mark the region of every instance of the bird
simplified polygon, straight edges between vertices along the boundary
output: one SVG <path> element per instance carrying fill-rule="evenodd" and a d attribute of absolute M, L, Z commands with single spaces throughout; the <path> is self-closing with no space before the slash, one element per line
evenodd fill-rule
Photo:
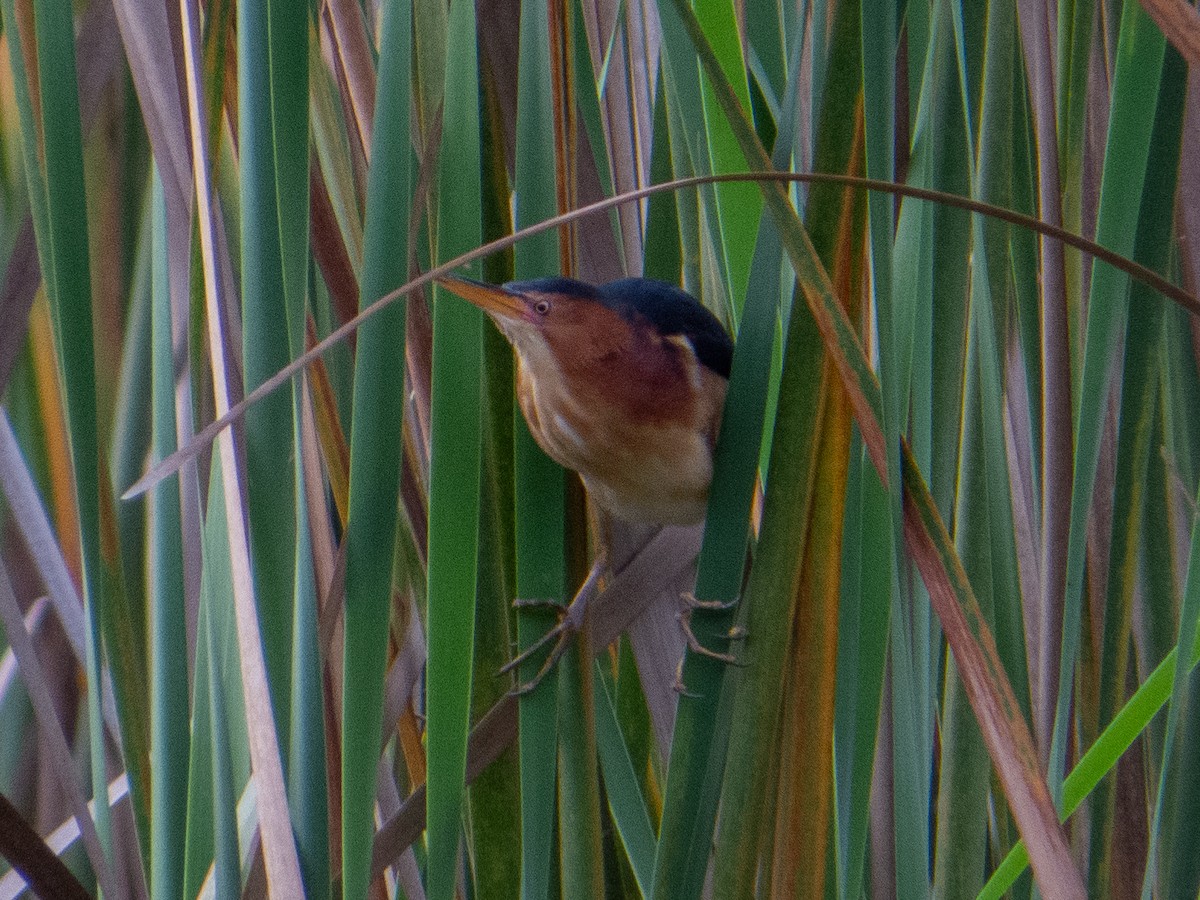
<path fill-rule="evenodd" d="M 694 297 L 675 285 L 647 278 L 626 278 L 599 285 L 564 277 L 548 277 L 496 285 L 447 274 L 437 280 L 442 287 L 483 310 L 512 346 L 516 361 L 516 397 L 533 438 L 550 458 L 579 474 L 590 501 L 599 512 L 626 522 L 656 525 L 695 524 L 705 519 L 715 449 L 733 357 L 733 342 L 718 318 Z M 556 629 L 505 667 L 509 671 L 550 640 L 558 642 L 535 679 L 517 689 L 519 694 L 534 689 L 564 650 L 571 634 L 582 626 L 583 609 L 573 608 L 586 592 L 582 588 Z M 682 619 L 690 647 L 728 662 L 728 657 L 701 648 Z M 603 539 L 599 557 L 585 586 L 597 579 L 604 566 Z"/>

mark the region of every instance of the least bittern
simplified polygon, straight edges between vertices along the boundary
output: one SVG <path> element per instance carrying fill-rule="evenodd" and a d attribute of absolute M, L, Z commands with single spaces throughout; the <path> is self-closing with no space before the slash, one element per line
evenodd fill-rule
<path fill-rule="evenodd" d="M 635 277 L 597 286 L 566 278 L 546 278 L 497 286 L 448 276 L 438 283 L 486 312 L 515 349 L 517 399 L 534 439 L 553 460 L 579 473 L 590 500 L 601 512 L 632 523 L 687 524 L 703 521 L 713 469 L 713 456 L 732 359 L 732 341 L 716 317 L 694 298 L 674 285 Z M 570 635 L 582 625 L 583 610 L 573 604 L 556 629 L 510 664 L 515 665 L 552 638 L 558 642 L 536 677 L 518 690 L 532 690 L 565 649 Z M 692 648 L 704 652 L 685 627 Z M 603 549 L 592 576 L 603 569 Z"/>

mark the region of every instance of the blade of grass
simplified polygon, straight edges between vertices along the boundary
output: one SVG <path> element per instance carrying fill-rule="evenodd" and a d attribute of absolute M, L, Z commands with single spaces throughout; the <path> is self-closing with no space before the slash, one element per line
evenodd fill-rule
<path fill-rule="evenodd" d="M 20 227 L 6 266 L 0 300 L 0 316 L 8 323 L 27 323 L 37 291 L 41 284 L 41 271 L 37 256 L 37 250 L 32 215 L 27 215 Z M 13 326 L 0 334 L 0 393 L 6 393 L 14 367 L 25 342 L 26 328 Z"/>
<path fill-rule="evenodd" d="M 686 124 L 695 120 L 690 114 L 699 108 L 697 79 L 693 78 L 683 63 L 675 65 L 676 56 L 687 56 L 682 50 L 671 51 L 670 30 L 664 33 L 664 42 L 660 56 L 661 65 L 660 82 L 662 86 L 662 101 L 665 105 L 664 115 L 668 127 L 665 132 L 669 141 L 669 157 L 662 165 L 677 178 L 695 176 L 699 168 L 693 160 L 692 135 Z M 701 245 L 699 230 L 701 191 L 680 191 L 665 200 L 674 200 L 681 250 L 679 283 L 686 290 L 700 297 L 702 284 L 699 272 L 699 249 Z M 681 248 L 698 248 L 691 252 L 683 252 Z"/>
<path fill-rule="evenodd" d="M 194 686 L 191 695 L 193 714 L 191 720 L 189 755 L 186 772 L 187 806 L 186 841 L 181 850 L 183 896 L 196 897 L 214 857 L 216 836 L 213 809 L 214 795 L 212 751 L 213 744 L 209 668 L 212 662 L 207 638 L 210 607 L 203 595 L 206 588 L 202 588 L 201 606 L 197 614 L 197 638 Z M 210 480 L 209 500 L 216 504 L 220 503 L 215 480 Z M 213 570 L 217 553 L 206 558 L 207 573 Z M 209 548 L 213 545 L 207 534 L 203 539 Z"/>
<path fill-rule="evenodd" d="M 800 734 L 793 753 L 794 762 L 792 828 L 788 829 L 805 855 L 821 864 L 801 867 L 787 873 L 781 887 L 788 888 L 793 879 L 799 883 L 800 896 L 821 897 L 833 880 L 830 838 L 834 807 L 833 776 L 834 721 L 842 545 L 853 420 L 845 394 L 826 355 L 823 375 L 828 386 L 819 424 L 820 444 L 813 447 L 816 454 L 808 527 L 796 605 L 794 691 L 791 705 Z M 850 319 L 860 320 L 869 277 L 865 267 L 866 197 L 845 194 L 830 254 L 832 271 Z M 861 101 L 856 98 L 846 166 L 855 172 L 862 168 L 863 126 Z M 776 850 L 782 845 L 778 832 L 785 825 L 783 797 L 779 797 Z M 820 775 L 813 779 L 802 773 L 815 764 Z"/>
<path fill-rule="evenodd" d="M 646 102 L 638 91 L 625 26 L 633 17 L 624 15 L 625 0 L 605 0 L 599 3 L 580 3 L 580 12 L 590 57 L 590 78 L 576 79 L 585 91 L 592 90 L 597 96 L 596 117 L 604 138 L 595 144 L 603 148 L 596 154 L 599 163 L 607 168 L 605 194 L 621 193 L 645 182 L 641 143 L 650 125 L 642 120 L 647 115 Z M 624 271 L 632 276 L 640 273 L 643 243 L 643 225 L 640 205 L 631 204 L 617 208 L 617 229 L 620 235 Z"/>
<path fill-rule="evenodd" d="M 1144 578 L 1139 584 L 1140 601 L 1148 609 L 1174 609 L 1186 583 L 1194 499 L 1190 492 L 1196 483 L 1187 460 L 1191 450 L 1176 443 L 1178 427 L 1191 431 L 1198 404 L 1187 399 L 1196 397 L 1196 370 L 1190 342 L 1190 326 L 1173 310 L 1167 309 L 1160 322 L 1161 332 L 1154 357 L 1157 371 L 1157 415 L 1146 441 L 1151 447 L 1143 486 L 1144 522 L 1162 523 L 1160 527 L 1143 527 L 1138 540 Z M 1196 883 L 1200 855 L 1196 851 L 1200 837 L 1185 823 L 1196 787 L 1184 776 L 1172 790 L 1175 798 L 1164 811 L 1167 833 L 1161 841 L 1163 883 L 1168 889 L 1182 878 L 1184 882 Z M 1165 657 L 1179 643 L 1176 616 L 1153 616 L 1145 619 L 1134 615 L 1131 624 L 1132 645 L 1136 650 L 1132 663 Z M 1161 757 L 1165 716 L 1159 716 L 1146 732 L 1139 750 L 1146 769 L 1142 797 L 1153 791 L 1151 765 Z M 1197 720 L 1190 719 L 1183 730 L 1184 745 L 1178 752 L 1190 754 Z M 1128 832 L 1128 815 L 1113 816 L 1114 832 L 1118 837 Z M 1116 763 L 1121 768 L 1138 761 L 1133 753 Z M 1131 882 L 1140 872 L 1130 867 L 1124 867 Z M 1145 820 L 1151 813 L 1143 803 L 1143 829 L 1149 829 Z M 1190 676 L 1195 691 L 1195 673 Z M 1138 664 L 1139 675 L 1146 667 Z"/>
<path fill-rule="evenodd" d="M 1058 29 L 1056 54 L 1056 120 L 1059 124 L 1058 147 L 1063 190 L 1062 207 L 1063 225 L 1076 232 L 1084 232 L 1085 195 L 1091 192 L 1090 158 L 1086 130 L 1089 108 L 1096 106 L 1100 96 L 1088 90 L 1094 35 L 1095 4 L 1083 2 L 1064 3 Z M 1075 254 L 1064 254 L 1066 294 L 1075 304 L 1085 289 L 1085 261 Z M 1072 318 L 1078 317 L 1078 310 L 1072 310 Z"/>
<path fill-rule="evenodd" d="M 151 439 L 151 421 L 146 412 L 151 406 L 151 381 L 145 374 L 151 369 L 152 187 L 147 178 L 137 199 L 136 224 L 129 226 L 132 258 L 129 270 L 128 298 L 119 367 L 114 371 L 111 362 L 101 382 L 115 383 L 116 394 L 106 415 L 111 416 L 111 434 L 107 450 L 109 476 L 105 489 L 112 497 L 140 471 Z M 148 614 L 145 573 L 146 547 L 146 505 L 135 503 L 112 503 L 118 543 L 120 580 L 130 612 L 130 620 L 139 624 L 133 631 L 133 655 L 140 662 L 149 659 L 148 638 Z M 115 280 L 114 266 L 110 265 L 108 277 L 103 272 L 97 276 L 108 281 Z M 110 309 L 100 320 L 111 320 L 114 312 Z M 98 236 L 92 235 L 93 246 Z M 109 231 L 106 224 L 100 230 Z"/>
<path fill-rule="evenodd" d="M 896 172 L 896 60 L 898 8 L 892 0 L 863 0 L 860 18 L 865 167 L 867 176 L 891 181 Z M 884 422 L 890 441 L 903 428 L 900 385 L 894 333 L 897 325 L 893 248 L 896 241 L 896 200 L 886 195 L 873 193 L 867 200 L 870 269 L 879 333 L 880 373 L 889 393 Z M 863 554 L 875 556 L 887 578 L 887 593 L 862 596 L 876 616 L 886 624 L 888 614 L 877 606 L 879 596 L 900 597 L 899 556 L 902 544 L 898 491 L 892 490 L 889 498 L 890 520 L 878 534 L 891 533 L 891 540 L 878 546 L 857 535 L 851 539 L 863 541 Z M 842 891 L 852 894 L 862 881 L 860 846 L 865 846 L 866 810 L 869 798 L 869 776 L 855 772 L 860 785 L 852 809 L 858 809 L 858 829 L 851 825 L 851 854 Z M 873 692 L 882 686 L 883 666 L 858 682 L 860 702 L 865 701 L 867 709 L 878 708 L 879 698 Z M 839 667 L 844 653 L 858 652 L 864 659 L 876 637 L 860 627 L 851 648 L 839 638 Z M 862 515 L 882 516 L 884 509 L 868 506 L 875 482 L 863 475 Z M 894 778 L 905 779 L 913 755 L 903 751 L 896 754 Z M 835 734 L 848 735 L 866 727 L 863 737 L 874 736 L 876 726 L 859 716 L 852 732 L 840 727 Z M 859 760 L 859 768 L 869 765 L 857 742 L 846 746 L 846 752 Z M 895 841 L 918 840 L 925 830 L 898 830 Z M 893 638 L 887 629 L 893 652 L 905 652 L 902 633 Z M 897 484 L 898 459 L 889 459 L 889 484 Z M 920 44 L 910 32 L 908 52 L 915 55 Z M 903 749 L 903 730 L 895 737 Z M 906 857 L 897 851 L 898 866 Z M 887 651 L 879 644 L 880 660 Z M 858 681 L 847 666 L 847 676 Z M 865 567 L 862 572 L 864 584 L 868 576 Z"/>
<path fill-rule="evenodd" d="M 399 304 L 359 332 L 355 365 L 350 443 L 349 516 L 344 539 L 346 551 L 344 669 L 342 708 L 342 895 L 350 899 L 366 895 L 370 879 L 370 839 L 374 830 L 372 812 L 379 744 L 393 565 L 392 552 L 380 553 L 380 547 L 393 548 L 397 526 L 404 392 L 395 388 L 397 349 L 405 346 L 405 308 Z M 411 19 L 408 4 L 391 2 L 383 8 L 382 50 L 391 63 L 381 73 L 374 112 L 372 163 L 369 175 L 360 308 L 367 308 L 406 277 L 406 255 L 395 251 L 396 235 L 407 232 L 411 200 L 411 142 L 409 116 L 411 40 Z"/>
<path fill-rule="evenodd" d="M 225 682 L 229 675 L 221 670 L 233 661 L 233 657 L 219 648 L 229 640 L 228 633 L 217 635 L 222 626 L 216 615 L 203 616 L 207 625 L 199 639 L 205 642 L 208 659 L 206 692 L 209 706 L 207 713 L 210 725 L 211 811 L 213 846 L 213 859 L 211 872 L 206 881 L 213 886 L 215 897 L 231 896 L 240 892 L 242 870 L 238 838 L 239 831 L 237 793 L 231 747 L 230 725 L 225 700 Z M 212 540 L 224 543 L 224 536 L 219 533 L 223 501 L 220 491 L 222 463 L 219 456 L 214 462 L 210 498 L 216 505 L 210 517 Z M 230 575 L 225 569 L 219 573 L 210 570 L 209 589 L 202 602 L 210 608 L 222 594 L 214 588 Z M 217 565 L 230 561 L 228 556 Z M 224 554 L 214 553 L 215 558 Z"/>
<path fill-rule="evenodd" d="M 415 132 L 423 139 L 434 140 L 443 99 L 447 62 L 448 20 L 449 10 L 446 3 L 421 0 L 412 4 L 413 26 L 413 48 L 417 80 L 414 93 Z"/>
<path fill-rule="evenodd" d="M 513 634 L 511 601 L 515 595 L 513 426 L 514 420 L 512 348 L 494 328 L 483 335 L 482 462 L 478 590 L 475 613 L 476 628 L 473 667 L 481 676 L 472 680 L 471 720 L 479 718 L 512 688 L 512 677 L 498 676 L 500 668 L 510 661 Z M 521 795 L 518 751 L 513 746 L 468 787 L 465 829 L 475 896 L 480 900 L 506 900 L 520 895 L 521 847 L 511 837 L 520 832 Z M 506 177 L 492 168 L 485 172 L 484 204 L 494 212 L 484 215 L 485 229 L 511 232 L 511 223 L 506 221 L 510 195 Z M 485 272 L 485 281 L 504 281 L 511 272 L 510 259 L 494 258 L 492 273 Z"/>
<path fill-rule="evenodd" d="M 559 201 L 562 209 L 576 206 L 582 198 L 613 195 L 612 151 L 606 140 L 603 84 L 581 82 L 581 74 L 592 70 L 587 30 L 582 24 L 586 16 L 583 0 L 563 0 L 552 7 L 551 33 L 556 35 L 552 56 L 552 70 L 557 76 L 551 87 L 558 124 L 558 147 L 562 165 Z M 616 206 L 612 215 L 586 222 L 571 223 L 562 233 L 562 268 L 569 274 L 599 283 L 621 277 L 629 268 L 624 251 L 625 234 L 622 223 L 637 222 L 621 212 L 629 207 L 625 204 Z"/>
<path fill-rule="evenodd" d="M 656 843 L 655 832 L 614 704 L 610 680 L 606 678 L 597 662 L 593 667 L 593 678 L 596 718 L 597 743 L 608 803 L 614 824 L 634 875 L 640 895 L 645 898 L 650 892 Z"/>
<path fill-rule="evenodd" d="M 792 605 L 792 567 L 798 564 L 805 536 L 803 526 L 810 477 L 812 432 L 815 427 L 821 356 L 812 323 L 801 314 L 793 316 L 786 344 L 793 365 L 785 367 L 778 393 L 791 398 L 783 417 L 775 422 L 769 482 L 776 486 L 769 494 L 763 520 L 777 523 L 764 531 L 745 596 L 748 607 L 747 630 L 754 629 L 755 640 L 747 644 L 741 661 L 746 665 L 738 685 L 730 729 L 732 739 L 722 790 L 725 800 L 717 843 L 717 885 L 732 896 L 745 889 L 754 867 L 755 833 L 751 823 L 760 820 L 772 767 L 763 765 L 764 755 L 773 751 L 773 737 L 783 681 L 782 668 L 790 637 L 788 631 L 766 623 L 786 621 Z M 769 221 L 760 228 L 760 250 L 749 282 L 754 286 L 742 318 L 738 344 L 769 353 L 774 340 L 778 313 L 772 298 L 779 296 L 779 258 L 783 252 L 776 227 Z M 739 376 L 757 393 L 766 393 L 769 370 L 761 356 Z M 763 427 L 750 420 L 741 425 Z"/>
<path fill-rule="evenodd" d="M 643 269 L 643 276 L 678 284 L 682 282 L 682 244 L 677 197 L 666 194 L 652 196 L 648 202 L 645 231 Z M 671 176 L 671 161 L 673 153 L 665 91 L 665 77 L 659 77 L 654 110 L 654 135 L 650 165 L 650 182 L 657 183 L 668 181 Z"/>
<path fill-rule="evenodd" d="M 852 447 L 847 519 L 842 568 L 842 597 L 839 606 L 838 665 L 834 739 L 839 813 L 839 898 L 859 897 L 863 886 L 871 803 L 871 780 L 879 731 L 889 627 L 892 545 L 876 538 L 889 527 L 890 501 L 857 436 Z"/>
<path fill-rule="evenodd" d="M 377 116 L 376 73 L 372 67 L 374 55 L 359 6 L 349 0 L 333 0 L 327 7 L 335 51 L 348 98 L 348 115 L 353 127 L 348 129 L 369 159 L 373 143 L 373 120 Z M 388 58 L 382 51 L 382 40 L 380 57 Z"/>
<path fill-rule="evenodd" d="M 281 231 L 285 226 L 280 217 L 275 150 L 274 90 L 271 45 L 279 22 L 269 14 L 268 0 L 248 0 L 237 5 L 238 111 L 238 184 L 240 192 L 240 285 L 243 345 L 233 352 L 240 352 L 245 390 L 250 391 L 287 361 L 290 346 L 297 344 L 303 319 L 296 320 L 283 269 Z M 290 730 L 292 618 L 295 566 L 294 466 L 279 464 L 280 458 L 293 459 L 293 389 L 259 406 L 244 419 L 245 460 L 249 539 L 253 562 L 251 569 L 277 735 L 285 738 Z"/>
<path fill-rule="evenodd" d="M 728 294 L 732 300 L 737 321 L 744 301 L 762 209 L 760 195 L 748 185 L 723 185 L 715 189 L 716 207 Z M 750 99 L 737 10 L 732 0 L 698 0 L 694 7 L 701 28 L 712 43 L 715 57 L 744 109 L 750 109 Z M 713 96 L 707 82 L 700 80 L 706 135 L 705 145 L 710 158 L 709 165 L 713 172 L 737 171 L 743 164 L 743 158 L 736 139 L 718 101 Z"/>
<path fill-rule="evenodd" d="M 186 845 L 188 781 L 177 774 L 186 772 L 190 745 L 187 620 L 184 597 L 180 497 L 180 483 L 170 482 L 156 488 L 151 501 L 149 534 L 151 569 L 148 579 L 151 634 L 151 771 L 156 774 L 151 783 L 150 889 L 154 898 L 178 897 L 183 889 L 184 855 L 176 850 Z M 151 406 L 154 454 L 169 453 L 176 447 L 175 388 L 167 246 L 166 202 L 161 180 L 156 173 L 153 188 L 153 257 Z"/>
<path fill-rule="evenodd" d="M 940 726 L 941 740 L 937 784 L 935 864 L 931 895 L 941 898 L 971 896 L 981 887 L 985 868 L 986 833 L 989 775 L 986 751 L 952 659 L 946 665 L 943 708 Z M 955 517 L 955 545 L 985 613 L 991 611 L 993 590 L 986 463 L 984 457 L 977 340 L 972 340 L 967 347 L 968 368 L 964 396 L 964 418 Z M 983 297 L 972 297 L 972 304 L 984 305 Z"/>
<path fill-rule="evenodd" d="M 559 748 L 560 762 L 558 827 L 562 896 L 573 898 L 603 900 L 605 894 L 600 829 L 599 777 L 596 741 L 595 703 L 579 702 L 577 698 L 594 698 L 593 671 L 587 631 L 577 636 L 574 646 L 560 659 L 559 698 Z"/>
<path fill-rule="evenodd" d="M 297 401 L 303 404 L 295 438 L 297 447 L 302 449 L 296 460 L 296 479 L 297 545 L 295 584 L 296 595 L 293 622 L 292 697 L 288 793 L 303 877 L 311 899 L 324 900 L 330 896 L 330 849 L 323 671 L 323 659 L 318 646 L 318 603 L 309 512 L 304 493 L 307 477 L 320 479 L 319 465 L 315 460 L 315 441 L 307 379 L 302 379 Z"/>
<path fill-rule="evenodd" d="M 585 630 L 563 656 L 558 685 L 557 733 L 558 773 L 558 870 L 563 896 L 600 899 L 604 894 L 600 793 L 589 637 Z M 603 136 L 601 118 L 611 115 L 612 103 L 603 81 L 594 90 L 578 89 L 579 73 L 589 71 L 587 36 L 580 22 L 589 18 L 584 3 L 564 2 L 550 6 L 553 105 L 555 118 L 556 178 L 559 207 L 575 206 L 593 183 L 593 165 L 603 193 L 611 193 L 610 181 L 637 178 L 625 168 L 621 150 Z M 559 271 L 604 280 L 629 268 L 629 262 L 621 262 L 621 242 L 639 244 L 636 207 L 632 219 L 618 206 L 616 217 L 587 223 L 571 223 L 560 235 Z M 564 496 L 564 544 L 568 585 L 572 576 L 579 578 L 582 562 L 577 553 L 572 560 L 565 534 L 569 516 L 574 518 L 575 534 L 584 533 L 579 521 L 581 501 L 576 491 L 575 502 Z M 620 532 L 615 524 L 608 529 L 609 565 L 620 559 Z M 592 153 L 587 153 L 580 141 L 586 132 Z"/>
<path fill-rule="evenodd" d="M 511 678 L 494 676 L 511 659 L 512 631 L 511 601 L 515 594 L 515 513 L 514 428 L 513 351 L 501 333 L 485 323 L 482 337 L 481 462 L 478 583 L 473 668 L 483 676 L 472 681 L 471 719 L 483 714 L 513 686 Z M 513 747 L 467 788 L 466 851 L 478 900 L 507 900 L 520 894 L 521 849 L 511 836 L 520 830 L 520 778 L 518 751 Z M 485 238 L 512 232 L 512 189 L 503 154 L 497 151 L 505 139 L 500 106 L 500 82 L 515 73 L 494 70 L 482 60 L 481 97 L 482 233 Z M 496 284 L 512 279 L 512 254 L 500 254 L 484 262 L 483 279 Z"/>
<path fill-rule="evenodd" d="M 478 544 L 480 465 L 480 368 L 482 312 L 437 290 L 433 313 L 433 361 L 429 523 L 427 712 L 428 792 L 427 802 L 429 866 L 426 885 L 431 900 L 450 900 L 457 882 L 471 689 Z M 445 79 L 444 126 L 439 164 L 438 257 L 444 260 L 480 243 L 481 211 L 478 86 L 475 7 L 469 0 L 453 0 L 450 11 Z"/>
<path fill-rule="evenodd" d="M 1037 636 L 1036 669 L 1031 675 L 1035 735 L 1043 768 L 1048 758 L 1054 721 L 1054 699 L 1058 690 L 1056 662 L 1061 642 L 1063 615 L 1062 597 L 1067 563 L 1064 551 L 1068 538 L 1072 462 L 1072 397 L 1076 391 L 1070 364 L 1070 332 L 1062 246 L 1044 239 L 1040 243 L 1039 273 L 1042 299 L 1037 309 L 1040 323 L 1041 413 L 1041 498 L 1040 597 L 1025 598 L 1035 610 L 1033 618 L 1043 624 Z M 1031 127 L 1036 157 L 1036 190 L 1040 218 L 1053 225 L 1062 223 L 1061 196 L 1055 104 L 1047 8 L 1032 0 L 1018 0 L 1018 19 L 1032 113 Z"/>
<path fill-rule="evenodd" d="M 309 10 L 305 5 L 281 0 L 267 0 L 269 24 L 270 145 L 273 158 L 274 187 L 281 270 L 282 297 L 285 306 L 289 355 L 293 357 L 302 352 L 308 281 L 310 132 L 309 101 Z M 246 136 L 242 136 L 239 148 L 245 147 Z"/>
<path fill-rule="evenodd" d="M 181 59 L 179 24 L 165 5 L 147 8 L 129 0 L 116 0 L 113 4 L 132 78 L 142 112 L 142 116 L 159 170 L 168 209 L 191 209 L 192 199 L 189 152 L 180 75 L 176 65 Z"/>
<path fill-rule="evenodd" d="M 786 760 L 776 801 L 774 889 L 799 897 L 824 897 L 827 880 L 831 815 L 833 808 L 833 726 L 837 644 L 837 615 L 846 483 L 851 426 L 848 404 L 827 360 L 822 374 L 825 385 L 816 428 L 820 443 L 812 447 L 814 469 L 809 489 L 807 531 L 798 581 L 793 582 L 793 651 L 787 663 L 790 689 L 784 697 L 784 725 L 778 737 Z"/>
<path fill-rule="evenodd" d="M 313 147 L 319 166 L 329 208 L 335 218 L 349 264 L 357 275 L 361 268 L 363 253 L 363 225 L 353 175 L 349 140 L 337 95 L 337 86 L 320 63 L 319 47 L 310 47 L 311 90 L 310 111 L 313 133 Z M 313 229 L 317 230 L 321 219 L 313 215 Z M 335 300 L 334 306 L 340 310 L 341 304 Z M 314 254 L 320 253 L 314 245 Z"/>

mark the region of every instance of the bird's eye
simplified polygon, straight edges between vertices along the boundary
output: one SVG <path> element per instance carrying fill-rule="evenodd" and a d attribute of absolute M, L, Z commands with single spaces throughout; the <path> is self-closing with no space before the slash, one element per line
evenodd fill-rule
<path fill-rule="evenodd" d="M 551 308 L 551 303 L 547 300 L 543 299 L 538 301 L 534 306 L 535 311 L 540 315 L 544 316 L 548 314 Z"/>

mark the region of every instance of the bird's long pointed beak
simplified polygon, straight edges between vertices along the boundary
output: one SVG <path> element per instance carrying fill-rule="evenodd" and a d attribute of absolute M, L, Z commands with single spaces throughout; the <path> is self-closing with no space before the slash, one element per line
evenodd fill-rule
<path fill-rule="evenodd" d="M 439 285 L 480 308 L 488 314 L 511 320 L 525 320 L 527 312 L 525 303 L 519 295 L 512 293 L 500 286 L 455 276 L 444 276 L 435 280 Z"/>

